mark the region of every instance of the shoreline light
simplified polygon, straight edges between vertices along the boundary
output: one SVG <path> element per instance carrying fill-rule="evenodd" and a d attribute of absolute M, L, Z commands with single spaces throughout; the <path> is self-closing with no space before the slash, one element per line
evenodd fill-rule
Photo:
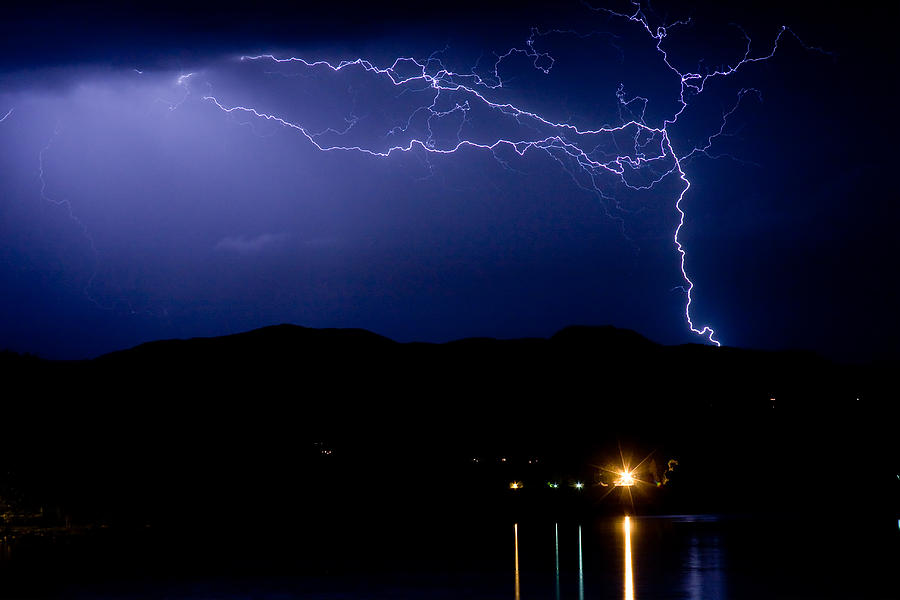
<path fill-rule="evenodd" d="M 633 473 L 634 472 L 624 471 L 619 473 L 619 478 L 615 481 L 614 485 L 618 487 L 629 487 L 635 485 L 635 479 Z"/>

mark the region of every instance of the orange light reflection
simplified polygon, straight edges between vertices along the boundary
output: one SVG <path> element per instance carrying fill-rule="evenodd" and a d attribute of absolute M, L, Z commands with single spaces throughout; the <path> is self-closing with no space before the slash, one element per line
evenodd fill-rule
<path fill-rule="evenodd" d="M 624 592 L 625 600 L 634 600 L 633 574 L 632 569 L 631 538 L 631 526 L 630 517 L 626 516 L 623 525 L 625 540 L 625 569 Z"/>
<path fill-rule="evenodd" d="M 520 600 L 520 590 L 519 567 L 518 542 L 518 525 L 514 523 L 515 549 L 515 600 Z"/>

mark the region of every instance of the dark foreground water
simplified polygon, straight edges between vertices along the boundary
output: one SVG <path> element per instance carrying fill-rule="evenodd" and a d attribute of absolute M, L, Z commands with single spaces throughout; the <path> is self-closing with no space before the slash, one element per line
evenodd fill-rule
<path fill-rule="evenodd" d="M 900 585 L 899 524 L 855 514 L 816 516 L 747 517 L 696 515 L 558 520 L 461 519 L 449 514 L 438 515 L 413 521 L 368 519 L 304 525 L 251 534 L 226 524 L 217 532 L 104 531 L 82 536 L 17 540 L 0 546 L 0 587 L 3 597 L 97 599 L 142 598 L 238 600 L 475 598 L 513 600 L 544 599 L 673 599 L 899 598 Z"/>

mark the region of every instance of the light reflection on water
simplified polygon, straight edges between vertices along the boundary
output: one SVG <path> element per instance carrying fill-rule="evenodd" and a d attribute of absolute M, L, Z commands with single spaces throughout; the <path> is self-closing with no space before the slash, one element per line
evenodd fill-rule
<path fill-rule="evenodd" d="M 519 566 L 519 559 L 518 536 L 518 524 L 514 524 L 514 528 L 515 550 L 515 600 L 520 600 L 520 589 Z"/>
<path fill-rule="evenodd" d="M 578 527 L 578 578 L 579 600 L 584 600 L 584 585 L 583 570 L 582 547 L 582 528 L 580 524 Z"/>
<path fill-rule="evenodd" d="M 550 597 L 550 585 L 554 588 L 553 597 L 557 600 L 567 597 L 573 599 L 622 597 L 626 600 L 641 598 L 684 600 L 718 600 L 726 597 L 723 551 L 718 533 L 709 530 L 717 519 L 710 517 L 625 517 L 581 525 L 553 524 L 553 562 L 551 567 L 548 554 L 539 547 L 549 542 L 549 525 L 526 524 L 522 530 L 521 548 L 524 573 L 520 571 L 519 523 L 514 526 L 515 548 L 515 600 L 534 597 Z M 577 538 L 577 553 L 568 554 L 565 550 L 567 535 Z M 636 563 L 645 559 L 645 576 L 640 581 L 636 577 Z M 543 568 L 548 575 L 551 568 L 553 581 L 548 578 L 541 584 L 541 561 L 546 561 Z M 561 562 L 560 535 L 564 541 Z M 521 584 L 521 576 L 525 577 L 525 590 Z"/>
<path fill-rule="evenodd" d="M 624 539 L 624 557 L 625 561 L 624 570 L 624 590 L 625 600 L 634 600 L 634 590 L 632 564 L 631 537 L 631 524 L 630 517 L 626 516 L 623 521 Z"/>
<path fill-rule="evenodd" d="M 688 600 L 702 600 L 708 598 L 726 598 L 722 574 L 721 553 L 718 536 L 713 536 L 708 540 L 702 540 L 695 534 L 691 536 L 687 562 L 685 569 L 688 575 L 685 579 L 686 587 L 686 593 Z"/>
<path fill-rule="evenodd" d="M 555 599 L 560 600 L 560 576 L 559 553 L 559 530 L 558 523 L 554 523 L 555 560 Z"/>
<path fill-rule="evenodd" d="M 379 547 L 381 561 L 367 572 L 354 566 L 333 575 L 291 571 L 286 561 L 277 564 L 289 577 L 215 573 L 211 576 L 151 583 L 151 578 L 123 579 L 114 585 L 78 588 L 65 597 L 80 600 L 157 600 L 164 597 L 173 600 L 242 600 L 250 597 L 265 600 L 405 600 L 475 597 L 484 600 L 535 600 L 615 600 L 722 600 L 799 599 L 891 597 L 882 590 L 893 590 L 888 580 L 898 563 L 881 537 L 863 537 L 859 526 L 834 538 L 817 535 L 817 521 L 795 532 L 790 546 L 784 544 L 785 521 L 720 517 L 672 516 L 633 516 L 566 522 L 524 520 L 514 525 L 514 564 L 509 566 L 508 522 L 486 521 L 462 525 L 450 535 L 433 540 L 435 553 L 422 553 L 422 546 L 373 535 L 371 547 Z M 130 569 L 131 561 L 151 562 L 170 546 L 153 546 L 145 555 L 115 546 L 121 561 L 99 552 L 101 547 L 86 545 L 92 538 L 71 537 L 64 540 L 0 540 L 0 597 L 22 597 L 7 592 L 12 577 L 27 591 L 35 573 L 47 576 L 71 563 L 70 571 L 61 570 L 56 583 L 64 582 L 65 573 L 80 573 L 89 565 L 102 563 Z M 321 564 L 328 566 L 353 556 L 378 554 L 369 552 L 357 554 L 358 546 L 341 545 L 349 554 L 336 554 Z M 113 576 L 112 566 L 91 573 L 99 580 Z M 305 568 L 310 555 L 285 553 Z M 867 555 L 857 551 L 870 541 L 878 551 Z M 875 567 L 861 584 L 857 574 L 874 563 Z M 166 537 L 159 540 L 168 544 L 180 539 Z M 893 518 L 886 523 L 895 536 Z M 47 570 L 47 556 L 56 567 Z M 514 569 L 514 590 L 510 575 L 510 566 Z M 449 567 L 445 557 L 458 560 Z"/>

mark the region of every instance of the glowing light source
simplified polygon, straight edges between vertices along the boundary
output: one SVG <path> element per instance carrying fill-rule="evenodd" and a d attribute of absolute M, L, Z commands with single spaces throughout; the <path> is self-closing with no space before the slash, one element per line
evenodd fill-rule
<path fill-rule="evenodd" d="M 548 486 L 553 489 L 555 489 L 559 488 L 559 484 L 555 482 L 548 482 Z"/>
<path fill-rule="evenodd" d="M 513 481 L 509 483 L 509 488 L 515 490 L 520 489 L 524 487 L 522 483 L 522 482 L 517 481 Z"/>
<path fill-rule="evenodd" d="M 635 479 L 633 473 L 634 472 L 624 471 L 619 473 L 619 478 L 615 481 L 614 485 L 618 487 L 629 487 L 635 485 Z"/>
<path fill-rule="evenodd" d="M 584 483 L 579 481 L 574 484 L 574 487 L 579 490 L 583 489 L 584 485 Z"/>

